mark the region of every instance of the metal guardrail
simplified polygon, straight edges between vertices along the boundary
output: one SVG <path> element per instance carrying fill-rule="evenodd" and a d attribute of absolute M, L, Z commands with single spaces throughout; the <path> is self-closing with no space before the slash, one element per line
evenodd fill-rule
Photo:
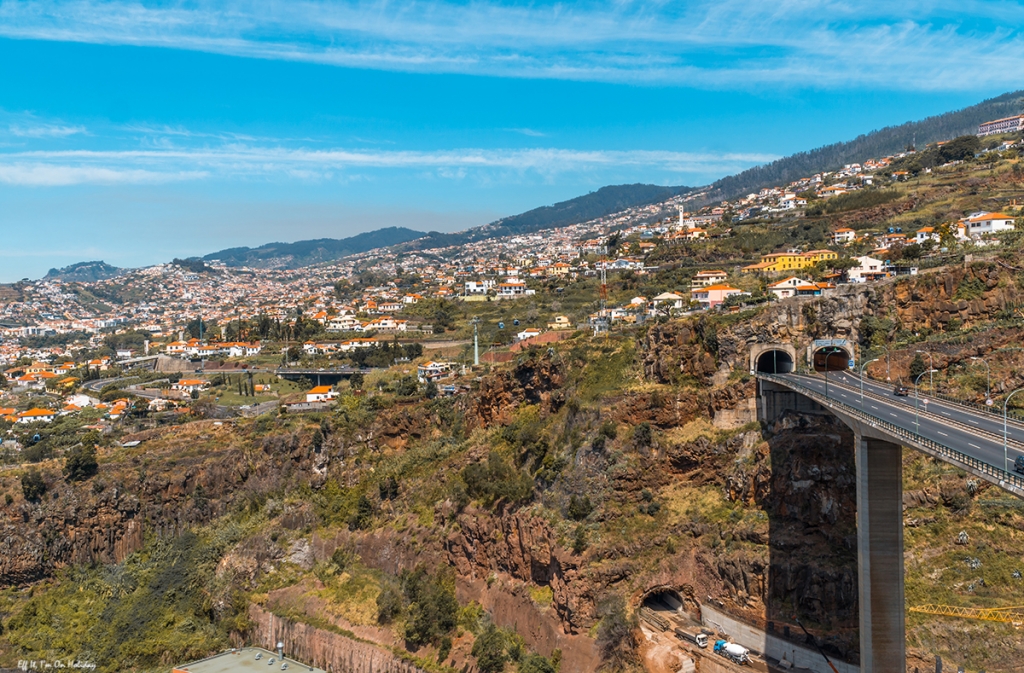
<path fill-rule="evenodd" d="M 923 406 L 913 408 L 915 413 L 922 418 L 926 418 L 973 433 L 981 433 L 988 436 L 994 440 L 1003 441 L 1003 434 L 979 429 L 979 427 L 970 425 L 951 418 L 941 418 L 933 411 L 928 408 L 927 402 L 930 397 L 923 396 L 919 398 L 924 401 Z M 863 392 L 864 397 L 887 403 L 892 403 L 891 399 L 886 396 L 865 388 Z M 1012 438 L 1007 440 L 1008 445 L 1014 446 L 1018 450 L 1024 452 L 1024 442 Z M 844 389 L 857 395 L 861 394 L 859 390 L 848 386 L 844 388 L 842 383 L 835 386 Z"/>
<path fill-rule="evenodd" d="M 939 393 L 929 393 L 928 397 L 931 397 L 988 414 L 996 416 L 1001 419 L 1003 415 L 1001 407 L 984 405 Z M 1024 420 L 1019 411 L 1008 411 L 1007 416 L 1008 420 L 1019 425 L 1024 424 Z"/>
<path fill-rule="evenodd" d="M 993 466 L 986 462 L 899 426 L 845 403 L 830 397 L 825 397 L 822 393 L 794 381 L 770 374 L 757 372 L 756 378 L 776 383 L 795 390 L 829 408 L 839 408 L 845 413 L 884 430 L 900 439 L 913 442 L 949 460 L 969 467 L 1002 482 L 1007 482 L 1024 493 L 1024 477 Z"/>

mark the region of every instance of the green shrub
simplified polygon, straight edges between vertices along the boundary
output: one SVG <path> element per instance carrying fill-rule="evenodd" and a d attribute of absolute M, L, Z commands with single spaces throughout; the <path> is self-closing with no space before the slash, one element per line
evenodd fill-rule
<path fill-rule="evenodd" d="M 459 614 L 459 605 L 455 595 L 455 582 L 453 573 L 450 568 L 444 567 L 432 577 L 428 577 L 425 569 L 421 566 L 412 571 L 403 573 L 402 582 L 403 593 L 409 604 L 405 633 L 406 642 L 415 647 L 439 643 L 443 637 L 448 635 L 457 627 Z"/>
<path fill-rule="evenodd" d="M 588 545 L 586 532 L 586 528 L 583 524 L 579 524 L 575 530 L 573 538 L 573 546 L 572 546 L 574 553 L 581 554 L 586 550 Z"/>
<path fill-rule="evenodd" d="M 627 613 L 624 599 L 618 595 L 613 595 L 603 600 L 599 608 L 601 618 L 597 634 L 597 645 L 603 660 L 608 667 L 614 669 L 626 669 L 635 662 L 637 645 L 634 635 L 635 619 L 631 619 Z"/>
<path fill-rule="evenodd" d="M 647 421 L 641 423 L 634 428 L 633 439 L 634 445 L 638 448 L 649 448 L 653 442 L 653 436 L 651 426 Z"/>
<path fill-rule="evenodd" d="M 968 278 L 959 283 L 953 296 L 953 300 L 972 300 L 982 297 L 986 289 L 985 283 L 979 279 L 975 278 Z"/>
<path fill-rule="evenodd" d="M 372 520 L 374 513 L 374 507 L 372 503 L 366 495 L 361 495 L 356 506 L 356 511 L 349 519 L 348 523 L 350 530 L 359 530 L 366 529 Z"/>
<path fill-rule="evenodd" d="M 95 475 L 98 470 L 95 448 L 90 445 L 82 445 L 72 449 L 66 456 L 63 472 L 65 477 L 68 481 L 83 481 Z"/>
<path fill-rule="evenodd" d="M 387 476 L 378 486 L 379 494 L 382 501 L 387 500 L 393 500 L 398 497 L 399 487 L 397 479 L 393 476 Z"/>
<path fill-rule="evenodd" d="M 506 652 L 506 639 L 504 634 L 492 624 L 474 641 L 471 653 L 477 659 L 477 667 L 481 673 L 499 673 L 503 671 L 508 660 Z"/>
<path fill-rule="evenodd" d="M 541 655 L 534 653 L 523 658 L 518 667 L 518 673 L 556 673 L 557 670 L 552 661 Z"/>
<path fill-rule="evenodd" d="M 47 486 L 40 472 L 35 469 L 30 469 L 21 475 L 20 479 L 23 495 L 27 501 L 36 502 L 47 492 Z"/>
<path fill-rule="evenodd" d="M 480 499 L 486 506 L 490 507 L 500 500 L 513 504 L 524 502 L 533 497 L 533 483 L 529 476 L 514 467 L 493 450 L 489 455 L 486 463 L 474 463 L 463 469 L 461 476 L 466 485 L 466 491 L 469 497 Z"/>
<path fill-rule="evenodd" d="M 587 518 L 593 512 L 594 508 L 588 495 L 585 495 L 579 499 L 576 495 L 572 495 L 568 506 L 567 513 L 568 517 L 574 521 L 581 521 Z"/>
<path fill-rule="evenodd" d="M 389 583 L 384 585 L 376 600 L 377 612 L 377 619 L 378 623 L 383 625 L 392 623 L 401 613 L 403 608 L 403 597 L 400 591 L 393 585 Z"/>

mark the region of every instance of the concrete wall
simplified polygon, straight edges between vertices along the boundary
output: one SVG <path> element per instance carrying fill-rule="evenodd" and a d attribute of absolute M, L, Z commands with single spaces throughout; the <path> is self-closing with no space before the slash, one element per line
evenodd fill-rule
<path fill-rule="evenodd" d="M 767 423 L 772 423 L 787 411 L 796 411 L 808 413 L 822 413 L 826 410 L 813 400 L 784 386 L 767 381 L 758 380 L 757 385 L 758 402 L 757 407 L 758 420 Z"/>
<path fill-rule="evenodd" d="M 824 659 L 815 649 L 795 644 L 740 621 L 708 605 L 701 605 L 701 612 L 703 625 L 729 635 L 733 641 L 749 649 L 766 655 L 780 661 L 784 658 L 799 668 L 804 668 L 817 673 L 833 673 Z M 860 673 L 860 667 L 833 659 L 833 663 L 840 673 Z"/>

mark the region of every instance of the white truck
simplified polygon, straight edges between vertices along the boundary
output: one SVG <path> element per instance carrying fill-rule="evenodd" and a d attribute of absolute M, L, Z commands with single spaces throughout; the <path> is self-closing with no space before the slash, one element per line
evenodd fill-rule
<path fill-rule="evenodd" d="M 688 641 L 700 648 L 705 648 L 708 644 L 708 638 L 706 634 L 698 631 L 684 629 L 679 627 L 676 627 L 673 632 L 680 638 Z"/>

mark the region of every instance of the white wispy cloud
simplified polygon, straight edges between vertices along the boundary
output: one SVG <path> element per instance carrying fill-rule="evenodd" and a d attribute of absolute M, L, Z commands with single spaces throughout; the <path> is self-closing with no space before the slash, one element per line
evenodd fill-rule
<path fill-rule="evenodd" d="M 714 87 L 773 86 L 836 87 L 858 85 L 905 89 L 958 90 L 1019 86 L 1024 57 L 1024 7 L 1017 3 L 979 0 L 909 0 L 899 3 L 870 0 L 859 2 L 792 0 L 770 3 L 747 0 L 705 0 L 684 3 L 620 1 L 517 6 L 486 2 L 345 2 L 260 0 L 245 5 L 207 1 L 156 5 L 122 0 L 8 0 L 0 4 L 0 35 L 16 38 L 140 45 L 196 50 L 256 58 L 315 62 L 340 66 L 424 72 L 454 72 L 515 77 L 534 77 Z"/>
<path fill-rule="evenodd" d="M 68 186 L 82 184 L 114 185 L 119 184 L 154 184 L 203 178 L 209 174 L 199 171 L 158 171 L 75 164 L 65 164 L 21 162 L 4 163 L 0 161 L 0 183 L 19 186 L 40 187 Z"/>
<path fill-rule="evenodd" d="M 503 130 L 519 134 L 530 137 L 545 137 L 548 135 L 540 131 L 528 128 L 508 128 Z"/>
<path fill-rule="evenodd" d="M 434 172 L 439 178 L 460 179 L 477 172 L 509 171 L 547 176 L 602 169 L 628 167 L 678 174 L 719 173 L 734 171 L 777 158 L 773 155 L 758 153 L 728 153 L 722 154 L 642 150 L 581 150 L 554 148 L 526 149 L 460 149 L 437 151 L 388 151 L 337 149 L 322 150 L 255 146 L 233 144 L 215 148 L 180 148 L 113 151 L 80 150 L 0 152 L 0 183 L 30 186 L 57 186 L 79 184 L 140 184 L 213 178 L 262 178 L 283 176 L 301 180 L 324 180 L 343 179 L 345 171 L 376 169 L 403 169 Z"/>
<path fill-rule="evenodd" d="M 73 135 L 86 133 L 85 127 L 81 126 L 39 124 L 35 125 L 25 125 L 13 124 L 8 127 L 8 131 L 10 135 L 21 138 L 65 138 Z"/>

